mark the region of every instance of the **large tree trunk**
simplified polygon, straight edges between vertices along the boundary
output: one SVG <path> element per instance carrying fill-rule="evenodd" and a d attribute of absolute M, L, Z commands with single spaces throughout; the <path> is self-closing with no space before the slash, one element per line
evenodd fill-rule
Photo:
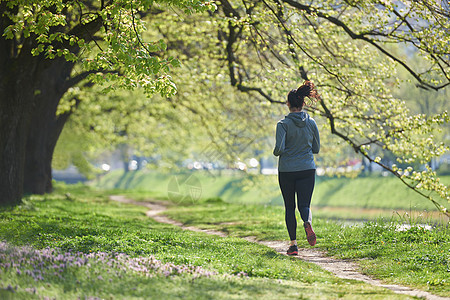
<path fill-rule="evenodd" d="M 39 194 L 50 193 L 52 190 L 52 171 L 51 164 L 54 150 L 58 138 L 64 124 L 58 124 L 56 115 L 45 109 L 50 104 L 46 102 L 44 103 L 39 103 L 38 108 L 39 114 L 33 114 L 32 119 L 32 125 L 30 128 L 28 136 L 24 169 L 25 167 L 24 180 L 24 192 L 31 194 Z"/>
<path fill-rule="evenodd" d="M 12 97 L 10 103 L 2 103 L 0 109 L 1 113 L 0 122 L 0 204 L 5 205 L 13 205 L 20 202 L 22 194 L 23 172 L 23 168 L 25 160 L 25 148 L 28 125 L 28 114 L 27 107 L 16 102 L 17 98 L 13 96 L 13 93 L 5 94 L 4 90 L 0 90 L 2 97 Z"/>
<path fill-rule="evenodd" d="M 14 205 L 20 203 L 23 193 L 43 194 L 52 190 L 51 164 L 54 148 L 64 125 L 70 113 L 56 117 L 56 109 L 61 98 L 69 87 L 79 82 L 84 76 L 70 78 L 70 74 L 74 64 L 66 61 L 62 58 L 47 60 L 42 57 L 34 57 L 25 55 L 16 60 L 12 60 L 0 71 L 0 205 Z"/>
<path fill-rule="evenodd" d="M 67 90 L 87 77 L 90 72 L 84 72 L 75 76 L 70 76 L 76 63 L 65 60 L 61 57 L 50 60 L 41 60 L 42 67 L 40 76 L 36 78 L 36 108 L 32 115 L 31 126 L 28 136 L 27 143 L 25 167 L 24 192 L 32 194 L 42 194 L 52 192 L 52 159 L 55 147 L 63 128 L 71 113 L 67 112 L 57 117 L 56 113 L 59 102 Z M 101 18 L 98 18 L 85 25 L 78 25 L 72 29 L 72 33 L 83 38 L 87 41 L 92 38 L 93 34 L 99 30 L 101 25 Z M 66 48 L 70 48 L 72 53 L 78 54 L 80 50 L 76 44 L 72 46 L 65 45 Z M 80 103 L 77 99 L 76 106 Z"/>
<path fill-rule="evenodd" d="M 0 35 L 0 200 L 0 205 L 13 205 L 20 202 L 25 184 L 26 193 L 42 193 L 51 191 L 51 162 L 53 151 L 64 124 L 68 116 L 56 117 L 56 108 L 62 96 L 67 89 L 85 78 L 87 74 L 83 74 L 69 78 L 74 64 L 60 57 L 51 60 L 45 59 L 44 55 L 33 56 L 30 51 L 37 46 L 36 37 L 32 35 L 28 38 L 8 39 Z M 69 34 L 76 35 L 88 42 L 92 40 L 95 33 L 101 28 L 103 18 L 99 17 L 86 24 L 79 23 L 70 28 Z M 19 6 L 10 6 L 6 1 L 0 1 L 0 34 L 13 22 L 7 16 L 18 14 Z M 69 41 L 63 41 L 61 45 L 55 45 L 55 49 L 61 46 L 75 54 L 79 53 L 78 44 L 71 45 Z"/>
<path fill-rule="evenodd" d="M 36 83 L 38 92 L 36 96 L 36 106 L 31 118 L 31 126 L 28 134 L 25 165 L 24 184 L 24 192 L 31 194 L 42 194 L 52 192 L 52 169 L 51 164 L 54 151 L 57 141 L 61 133 L 65 123 L 68 119 L 70 112 L 57 116 L 56 113 L 59 102 L 69 86 L 75 83 L 68 80 L 74 64 L 60 59 L 54 60 L 45 62 L 45 67 L 42 71 L 40 78 Z"/>
<path fill-rule="evenodd" d="M 39 63 L 44 58 L 40 56 L 31 56 L 31 50 L 35 45 L 31 38 L 23 42 L 19 51 L 17 40 L 11 39 L 6 39 L 2 36 L 0 40 L 0 205 L 15 205 L 20 203 L 23 193 L 24 169 L 28 134 L 30 127 L 32 114 L 36 108 L 36 78 L 39 78 Z M 13 14 L 19 12 L 17 7 L 10 9 L 5 2 L 0 2 L 0 32 L 4 32 L 5 28 L 13 23 L 5 16 L 7 12 Z"/>
<path fill-rule="evenodd" d="M 30 84 L 32 81 L 33 65 L 31 61 L 27 61 L 31 64 L 23 63 L 12 63 L 4 66 L 0 75 L 0 205 L 14 205 L 20 203 L 22 192 L 25 158 L 26 142 L 29 128 L 31 112 L 34 104 L 32 94 L 32 88 Z"/>
<path fill-rule="evenodd" d="M 47 145 L 47 140 L 46 136 L 49 132 L 44 132 L 40 129 L 47 127 L 44 120 L 39 120 L 39 124 L 37 124 L 34 119 L 33 125 L 28 136 L 25 162 L 24 169 L 24 178 L 23 187 L 24 193 L 31 194 L 42 194 L 52 192 L 51 161 L 53 151 Z"/>

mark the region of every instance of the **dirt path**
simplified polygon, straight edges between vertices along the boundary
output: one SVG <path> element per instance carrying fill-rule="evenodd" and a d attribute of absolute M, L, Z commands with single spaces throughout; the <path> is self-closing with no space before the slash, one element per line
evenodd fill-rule
<path fill-rule="evenodd" d="M 372 285 L 387 288 L 399 294 L 403 294 L 433 300 L 450 299 L 445 297 L 436 296 L 425 291 L 415 290 L 408 287 L 392 284 L 385 284 L 379 280 L 373 279 L 368 276 L 358 272 L 358 266 L 351 261 L 338 259 L 326 256 L 326 252 L 315 248 L 299 248 L 299 253 L 297 258 L 307 262 L 313 263 L 334 274 L 340 278 L 357 280 L 365 282 Z M 167 209 L 165 205 L 155 202 L 141 202 L 130 200 L 123 196 L 111 196 L 110 199 L 119 202 L 143 206 L 151 209 L 145 213 L 147 216 L 152 218 L 157 222 L 169 224 L 181 227 L 182 229 L 225 237 L 228 235 L 219 231 L 202 229 L 190 226 L 186 226 L 180 222 L 171 219 L 161 214 Z M 247 237 L 243 239 L 270 247 L 280 254 L 284 255 L 288 246 L 288 242 L 274 241 L 260 241 L 253 237 Z"/>

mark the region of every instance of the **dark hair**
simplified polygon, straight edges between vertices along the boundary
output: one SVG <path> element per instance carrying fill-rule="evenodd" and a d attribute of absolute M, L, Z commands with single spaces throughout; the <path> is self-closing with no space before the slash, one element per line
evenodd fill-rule
<path fill-rule="evenodd" d="M 288 103 L 289 101 L 291 107 L 297 108 L 301 108 L 305 105 L 304 104 L 305 97 L 307 97 L 311 100 L 315 102 L 315 101 L 319 100 L 319 96 L 317 92 L 313 83 L 309 81 L 305 81 L 298 89 L 294 89 L 289 92 L 288 95 Z"/>

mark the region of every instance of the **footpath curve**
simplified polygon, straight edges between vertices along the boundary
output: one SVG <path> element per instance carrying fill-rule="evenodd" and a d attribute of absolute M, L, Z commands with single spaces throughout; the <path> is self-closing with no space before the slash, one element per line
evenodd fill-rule
<path fill-rule="evenodd" d="M 351 261 L 339 259 L 326 256 L 326 252 L 315 248 L 299 248 L 298 256 L 292 256 L 307 262 L 315 264 L 343 279 L 351 279 L 365 282 L 372 285 L 386 288 L 391 290 L 396 293 L 432 300 L 450 300 L 450 298 L 434 295 L 428 292 L 409 288 L 404 286 L 393 284 L 386 284 L 379 280 L 372 278 L 357 271 L 357 265 Z M 187 226 L 180 222 L 171 219 L 161 214 L 167 209 L 165 205 L 155 202 L 145 202 L 135 201 L 119 195 L 110 196 L 111 200 L 124 203 L 142 206 L 149 208 L 146 215 L 158 222 L 174 225 L 186 230 L 226 237 L 226 233 L 215 230 L 200 229 L 192 226 Z M 258 240 L 254 237 L 245 237 L 244 239 L 248 241 L 261 244 L 270 247 L 280 254 L 284 255 L 288 246 L 288 242 L 274 241 L 262 241 Z"/>

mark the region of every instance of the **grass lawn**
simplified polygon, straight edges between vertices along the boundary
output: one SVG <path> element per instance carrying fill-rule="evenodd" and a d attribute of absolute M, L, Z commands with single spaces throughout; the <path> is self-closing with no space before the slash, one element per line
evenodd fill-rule
<path fill-rule="evenodd" d="M 349 280 L 340 279 L 312 264 L 305 263 L 300 260 L 279 255 L 271 249 L 233 236 L 225 238 L 181 230 L 177 227 L 158 223 L 145 216 L 145 208 L 108 201 L 106 193 L 79 186 L 60 186 L 53 195 L 31 196 L 25 199 L 23 205 L 10 209 L 0 209 L 0 299 L 41 299 L 47 297 L 60 299 L 99 298 L 128 299 L 157 298 L 216 299 L 240 298 L 285 299 L 293 297 L 299 299 L 333 299 L 337 298 L 354 299 L 404 299 L 409 297 L 395 294 L 388 290 Z M 184 213 L 191 211 L 193 217 L 190 222 L 200 225 L 222 226 L 218 224 L 211 224 L 211 218 L 218 220 L 230 220 L 230 212 L 235 212 L 242 223 L 239 227 L 242 233 L 248 229 L 256 236 L 258 229 L 266 228 L 271 237 L 282 237 L 282 228 L 276 215 L 280 207 L 246 206 L 228 205 L 219 202 L 203 205 L 207 217 L 202 221 L 197 219 L 202 213 L 202 205 L 172 207 L 172 215 L 181 219 Z M 260 212 L 268 222 L 258 223 L 261 219 Z M 435 287 L 447 287 L 439 282 Z M 244 215 L 248 215 L 248 219 L 240 219 Z M 329 227 L 338 226 L 330 222 Z M 236 230 L 235 236 L 241 234 Z"/>
<path fill-rule="evenodd" d="M 329 254 L 346 259 L 358 259 L 363 272 L 383 280 L 387 282 L 410 286 L 444 296 L 450 296 L 450 227 L 442 226 L 427 230 L 414 223 L 410 229 L 402 229 L 400 225 L 404 219 L 379 220 L 375 222 L 368 222 L 350 226 L 322 218 L 314 218 L 313 224 L 318 238 L 317 247 L 327 250 Z M 231 236 L 255 236 L 262 240 L 288 240 L 288 235 L 284 223 L 284 209 L 280 207 L 256 205 L 240 205 L 221 202 L 217 201 L 187 202 L 174 204 L 167 213 L 168 216 L 184 223 L 202 228 L 216 229 L 226 232 Z M 298 241 L 300 247 L 309 247 L 300 226 Z"/>
<path fill-rule="evenodd" d="M 344 218 L 375 219 L 380 216 L 388 217 L 392 216 L 394 210 L 404 212 L 418 211 L 422 214 L 425 209 L 430 212 L 436 211 L 436 207 L 429 201 L 408 188 L 396 178 L 390 177 L 332 178 L 321 177 L 317 176 L 315 189 L 312 201 L 312 205 L 320 208 L 327 209 L 333 208 L 340 211 L 336 214 L 328 211 L 323 215 Z M 122 190 L 131 190 L 135 196 L 140 191 L 146 198 L 150 195 L 156 198 L 163 199 L 168 198 L 168 186 L 172 179 L 177 178 L 179 182 L 183 182 L 183 178 L 193 175 L 197 180 L 201 193 L 200 198 L 204 199 L 218 197 L 226 202 L 233 203 L 282 205 L 283 201 L 278 185 L 277 176 L 248 175 L 242 174 L 238 175 L 216 174 L 212 175 L 206 172 L 196 172 L 176 175 L 158 172 L 154 170 L 141 171 L 124 173 L 120 171 L 111 172 L 94 183 L 95 187 L 108 190 L 116 188 Z M 450 184 L 450 176 L 442 176 L 441 182 Z M 355 217 L 355 208 L 361 209 Z M 447 208 L 448 203 L 440 201 Z"/>

